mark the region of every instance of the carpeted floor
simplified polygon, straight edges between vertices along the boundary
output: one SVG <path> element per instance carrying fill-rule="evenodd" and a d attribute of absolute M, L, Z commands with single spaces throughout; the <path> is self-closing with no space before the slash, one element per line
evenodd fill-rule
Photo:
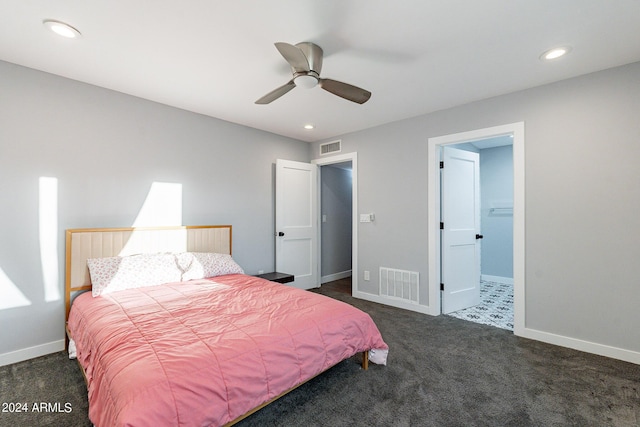
<path fill-rule="evenodd" d="M 5 427 L 40 426 L 63 427 L 72 427 L 91 426 L 88 416 L 87 390 L 81 373 L 75 360 L 69 360 L 66 352 L 60 352 L 0 368 L 0 401 L 3 406 L 0 410 L 0 426 Z"/>
<path fill-rule="evenodd" d="M 352 304 L 369 313 L 376 322 L 390 348 L 388 367 L 371 365 L 368 371 L 361 370 L 357 356 L 345 361 L 239 423 L 240 427 L 259 426 L 605 426 L 640 426 L 640 366 L 516 337 L 509 331 L 445 316 L 434 317 L 354 299 L 347 292 L 323 285 L 318 292 Z M 87 416 L 86 389 L 75 361 L 68 361 L 63 352 L 0 368 L 0 393 L 3 402 L 51 402 L 70 403 L 71 413 L 0 413 L 0 426 L 90 426 Z"/>

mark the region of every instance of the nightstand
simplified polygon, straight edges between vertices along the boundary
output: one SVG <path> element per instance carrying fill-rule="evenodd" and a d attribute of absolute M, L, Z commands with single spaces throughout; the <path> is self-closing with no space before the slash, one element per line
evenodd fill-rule
<path fill-rule="evenodd" d="M 291 282 L 295 279 L 294 275 L 289 274 L 285 273 L 275 272 L 266 273 L 257 275 L 256 276 L 267 280 L 277 282 L 282 284 Z"/>

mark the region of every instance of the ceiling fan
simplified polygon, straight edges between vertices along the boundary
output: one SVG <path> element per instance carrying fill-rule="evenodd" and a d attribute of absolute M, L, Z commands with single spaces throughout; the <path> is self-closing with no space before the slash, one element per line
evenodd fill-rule
<path fill-rule="evenodd" d="M 321 78 L 320 74 L 322 66 L 323 54 L 323 50 L 316 44 L 309 42 L 303 42 L 293 45 L 287 43 L 279 42 L 274 44 L 284 58 L 291 66 L 293 74 L 293 78 L 288 82 L 265 95 L 254 102 L 257 104 L 268 104 L 282 96 L 297 86 L 310 89 L 317 85 L 327 91 L 350 101 L 362 104 L 369 100 L 371 96 L 371 92 L 349 84 L 330 79 Z"/>

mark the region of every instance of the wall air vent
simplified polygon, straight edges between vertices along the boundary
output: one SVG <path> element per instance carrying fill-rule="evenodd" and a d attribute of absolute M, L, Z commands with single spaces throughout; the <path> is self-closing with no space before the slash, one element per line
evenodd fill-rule
<path fill-rule="evenodd" d="M 338 140 L 334 141 L 320 144 L 320 155 L 324 155 L 332 153 L 340 152 L 341 150 L 341 140 Z"/>
<path fill-rule="evenodd" d="M 410 303 L 419 304 L 419 297 L 418 293 L 419 287 L 419 273 L 417 272 L 388 268 L 384 267 L 380 267 L 380 295 L 391 298 L 403 300 Z"/>

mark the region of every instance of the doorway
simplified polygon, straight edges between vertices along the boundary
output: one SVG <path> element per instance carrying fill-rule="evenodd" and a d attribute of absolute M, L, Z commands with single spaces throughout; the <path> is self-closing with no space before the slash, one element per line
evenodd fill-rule
<path fill-rule="evenodd" d="M 524 296 L 524 182 L 524 122 L 520 122 L 506 125 L 432 138 L 428 142 L 428 152 L 429 160 L 428 164 L 429 190 L 428 194 L 429 212 L 429 302 L 429 313 L 434 315 L 441 314 L 441 294 L 440 287 L 441 279 L 440 264 L 441 260 L 440 213 L 440 159 L 438 154 L 441 146 L 458 144 L 473 141 L 478 141 L 495 137 L 513 135 L 513 206 L 512 210 L 513 220 L 513 298 L 514 319 L 513 326 L 514 334 L 521 335 L 524 328 L 525 311 Z"/>
<path fill-rule="evenodd" d="M 347 291 L 352 295 L 357 292 L 358 278 L 357 271 L 357 262 L 358 258 L 357 243 L 358 224 L 357 219 L 357 153 L 346 153 L 320 159 L 315 159 L 310 163 L 318 165 L 319 173 L 318 210 L 319 208 L 320 235 L 317 252 L 320 275 L 320 284 L 339 280 L 351 286 Z M 333 190 L 332 196 L 327 194 Z M 328 185 L 323 190 L 323 184 Z"/>
<path fill-rule="evenodd" d="M 320 248 L 320 283 L 330 287 L 335 291 L 351 295 L 352 257 L 352 219 L 353 215 L 352 202 L 352 165 L 349 161 L 321 166 L 319 170 L 320 192 Z"/>
<path fill-rule="evenodd" d="M 513 154 L 512 135 L 506 135 L 442 147 L 441 151 L 449 151 L 452 147 L 478 156 L 479 181 L 477 203 L 477 215 L 478 225 L 476 237 L 479 269 L 474 276 L 478 289 L 476 300 L 453 310 L 446 310 L 444 305 L 451 306 L 448 302 L 450 293 L 445 285 L 445 293 L 442 297 L 444 313 L 460 319 L 513 331 Z M 445 187 L 453 171 L 446 167 L 447 160 L 443 171 L 448 173 L 441 176 L 442 183 Z M 450 216 L 444 212 L 445 224 Z M 444 263 L 447 254 L 443 251 L 442 262 Z M 454 188 L 456 199 L 460 193 Z M 443 272 L 444 284 L 448 281 Z"/>

